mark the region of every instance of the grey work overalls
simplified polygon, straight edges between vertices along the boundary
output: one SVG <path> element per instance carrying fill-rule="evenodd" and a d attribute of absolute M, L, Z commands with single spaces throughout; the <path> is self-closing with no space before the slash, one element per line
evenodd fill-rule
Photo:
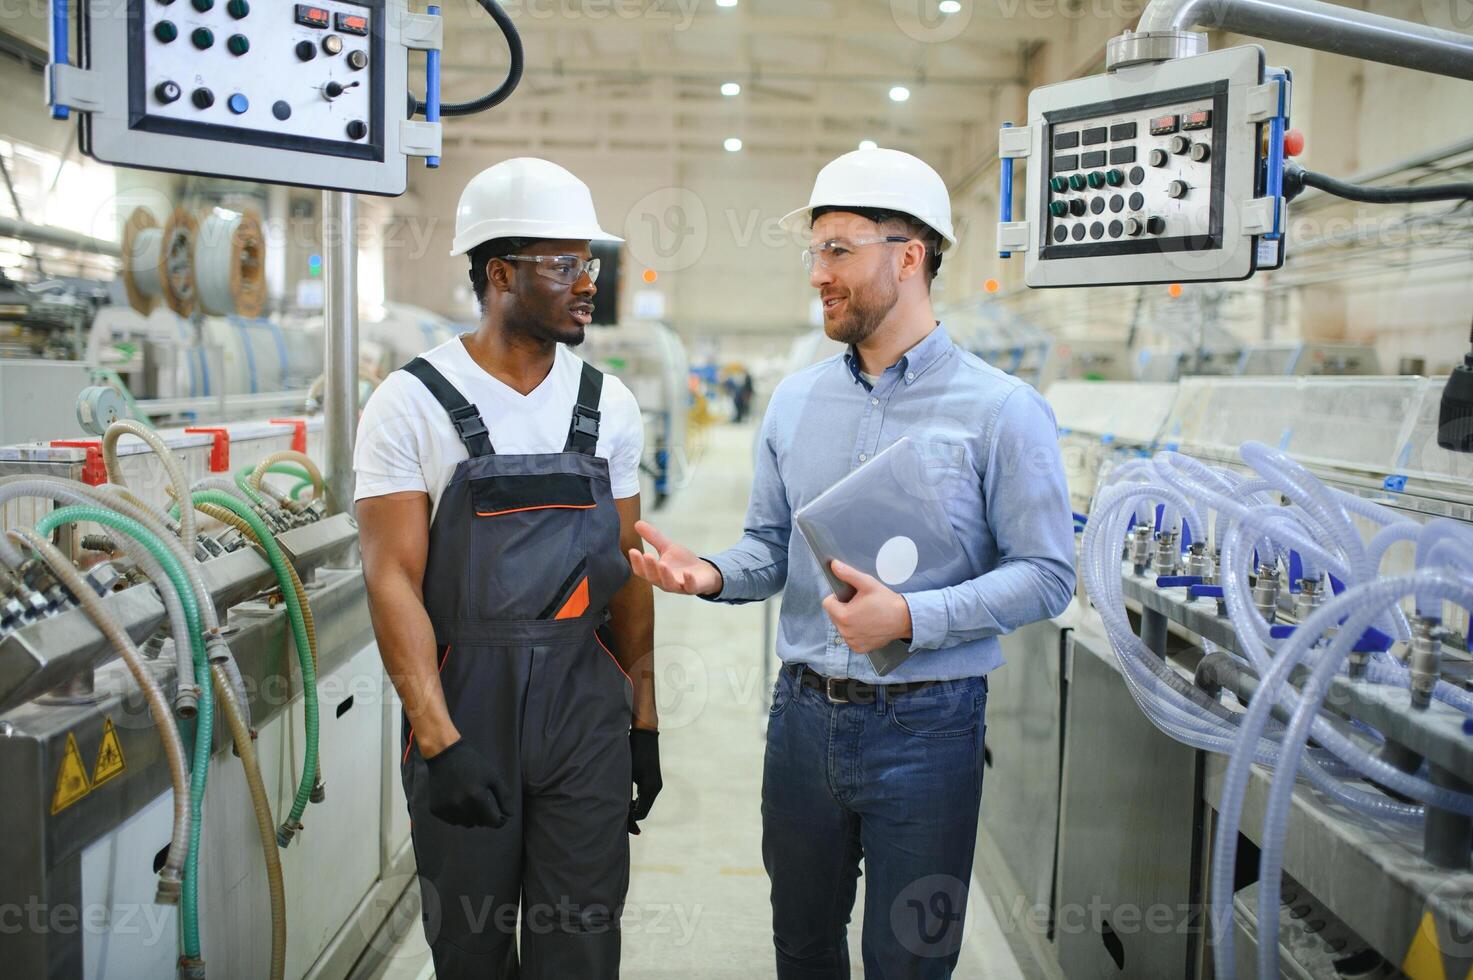
<path fill-rule="evenodd" d="M 602 374 L 585 364 L 566 448 L 559 454 L 496 455 L 478 411 L 429 363 L 418 357 L 403 368 L 423 382 L 448 413 L 471 458 L 458 464 L 442 494 L 431 528 L 423 591 L 439 650 L 440 676 L 450 715 L 459 732 L 503 774 L 512 798 L 500 801 L 511 816 L 503 828 L 459 828 L 429 813 L 426 766 L 406 722 L 401 765 L 424 904 L 423 921 L 439 980 L 554 980 L 617 978 L 620 949 L 619 919 L 628 884 L 628 821 L 631 793 L 630 729 L 632 696 L 628 680 L 613 654 L 606 604 L 628 577 L 606 460 L 595 456 Z"/>

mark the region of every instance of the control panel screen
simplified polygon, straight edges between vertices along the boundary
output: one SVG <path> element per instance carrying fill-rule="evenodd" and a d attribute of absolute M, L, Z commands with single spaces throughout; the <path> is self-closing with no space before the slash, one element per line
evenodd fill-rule
<path fill-rule="evenodd" d="M 1226 85 L 1201 86 L 1045 113 L 1048 167 L 1043 168 L 1043 215 L 1040 260 L 1220 248 L 1223 222 L 1223 131 Z"/>
<path fill-rule="evenodd" d="M 369 160 L 383 160 L 384 140 L 383 31 L 378 29 L 385 0 L 324 0 L 320 3 L 287 5 L 256 0 L 129 0 L 131 11 L 129 73 L 129 128 Z"/>

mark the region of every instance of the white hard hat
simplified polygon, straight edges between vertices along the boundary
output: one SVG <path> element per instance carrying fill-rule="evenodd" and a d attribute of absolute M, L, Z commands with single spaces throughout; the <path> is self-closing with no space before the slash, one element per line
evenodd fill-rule
<path fill-rule="evenodd" d="M 942 238 L 938 251 L 944 251 L 955 244 L 949 195 L 943 179 L 932 167 L 913 155 L 893 149 L 872 148 L 851 151 L 830 162 L 818 173 L 808 205 L 784 216 L 780 223 L 785 230 L 797 232 L 809 226 L 813 209 L 826 206 L 875 208 L 906 213 L 934 229 Z"/>
<path fill-rule="evenodd" d="M 483 170 L 470 180 L 459 198 L 451 256 L 463 254 L 483 242 L 498 238 L 567 239 L 612 242 L 624 241 L 600 228 L 588 187 L 565 168 L 540 158 L 512 158 Z"/>

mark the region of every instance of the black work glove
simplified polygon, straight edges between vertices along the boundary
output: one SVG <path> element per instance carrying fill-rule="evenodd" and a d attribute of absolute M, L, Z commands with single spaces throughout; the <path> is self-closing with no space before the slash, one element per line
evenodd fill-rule
<path fill-rule="evenodd" d="M 636 822 L 647 817 L 662 787 L 657 731 L 635 728 L 630 731 L 630 740 L 632 767 L 632 782 L 638 791 L 631 803 L 627 827 L 629 834 L 637 835 L 641 832 Z"/>
<path fill-rule="evenodd" d="M 507 821 L 508 815 L 504 800 L 510 799 L 510 794 L 499 775 L 488 760 L 462 738 L 432 757 L 425 759 L 429 778 L 428 791 L 430 812 L 439 819 L 456 826 L 468 828 L 479 827 L 501 828 Z"/>

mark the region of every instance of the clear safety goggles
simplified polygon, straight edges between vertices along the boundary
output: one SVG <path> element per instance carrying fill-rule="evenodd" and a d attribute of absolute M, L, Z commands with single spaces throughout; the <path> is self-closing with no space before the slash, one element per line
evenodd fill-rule
<path fill-rule="evenodd" d="M 809 246 L 802 251 L 802 260 L 805 271 L 811 273 L 816 266 L 832 269 L 838 267 L 852 257 L 857 248 L 870 245 L 886 243 L 904 243 L 914 240 L 907 236 L 894 235 L 851 240 L 839 238 L 832 239 Z"/>
<path fill-rule="evenodd" d="M 578 256 L 570 255 L 507 255 L 496 257 L 508 261 L 534 262 L 538 274 L 565 285 L 572 285 L 578 282 L 585 273 L 592 282 L 596 282 L 600 269 L 600 259 L 596 257 L 585 260 Z"/>

